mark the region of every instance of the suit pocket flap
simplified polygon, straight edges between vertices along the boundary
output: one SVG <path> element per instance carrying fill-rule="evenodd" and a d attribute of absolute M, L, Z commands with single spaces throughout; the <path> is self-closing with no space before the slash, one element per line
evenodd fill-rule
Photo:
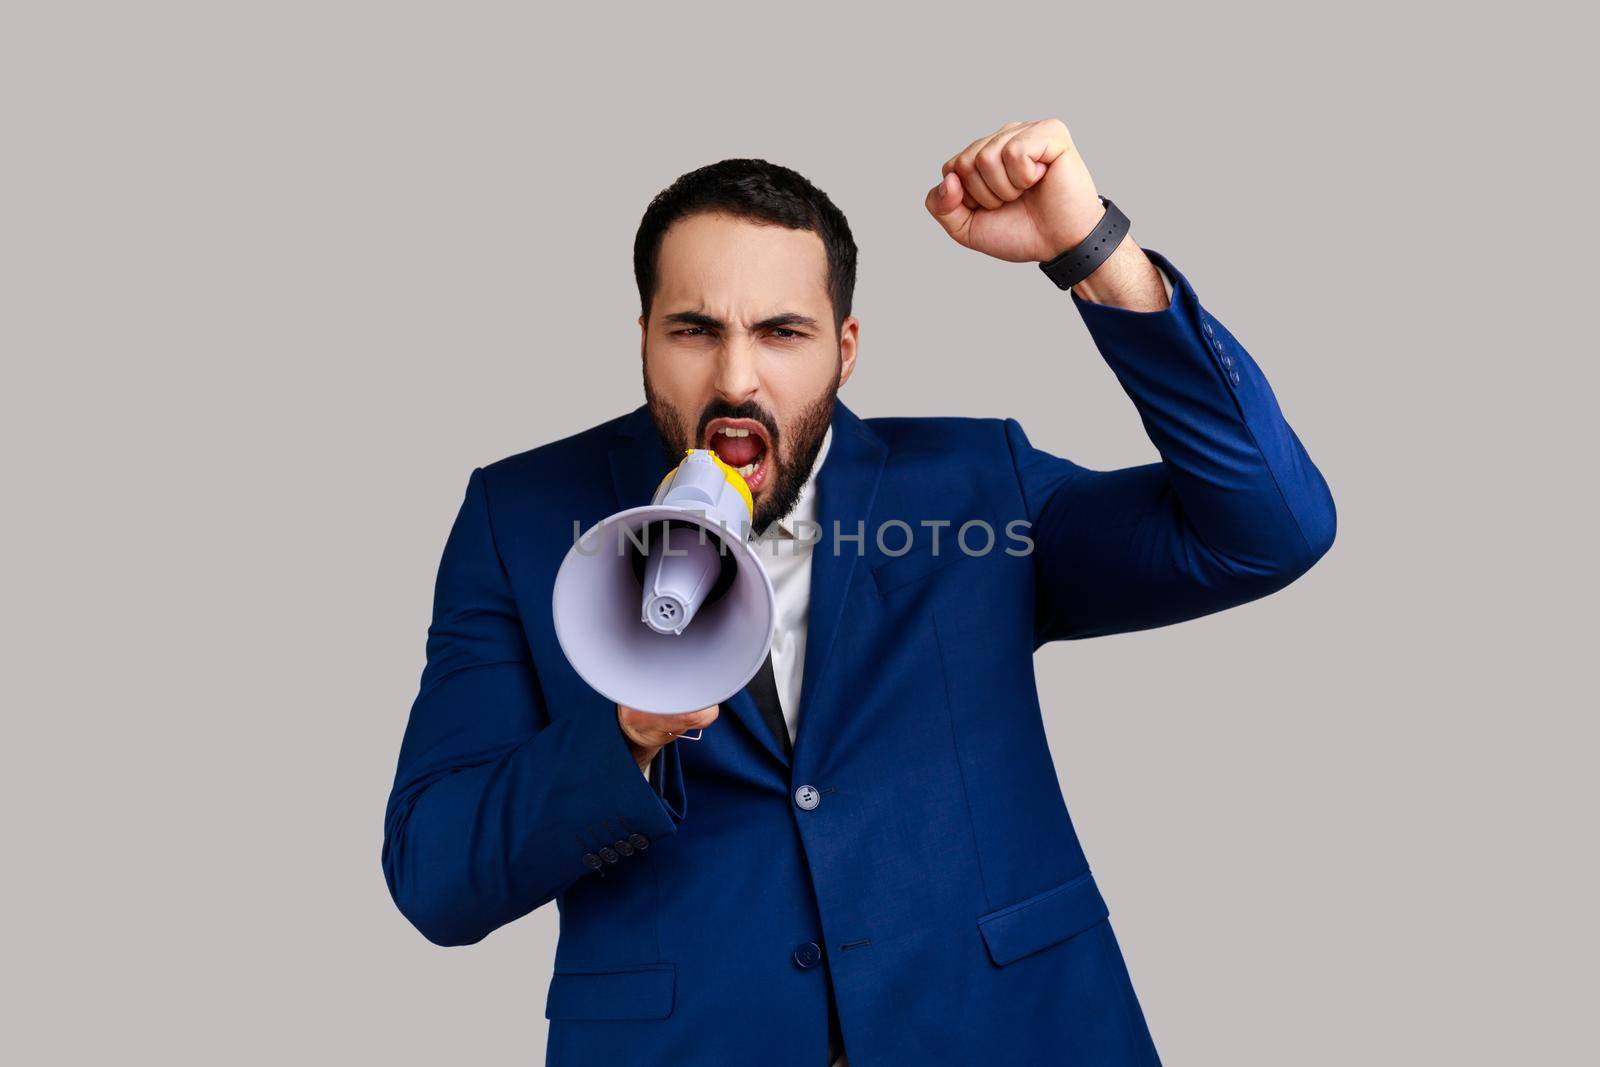
<path fill-rule="evenodd" d="M 1090 873 L 1086 872 L 1066 882 L 979 918 L 979 928 L 992 959 L 998 965 L 1005 965 L 1034 952 L 1072 937 L 1108 917 L 1108 909 Z"/>
<path fill-rule="evenodd" d="M 545 1014 L 547 1019 L 623 1020 L 663 1019 L 673 1011 L 675 990 L 675 966 L 667 963 L 636 968 L 602 971 L 555 971 L 549 988 Z"/>

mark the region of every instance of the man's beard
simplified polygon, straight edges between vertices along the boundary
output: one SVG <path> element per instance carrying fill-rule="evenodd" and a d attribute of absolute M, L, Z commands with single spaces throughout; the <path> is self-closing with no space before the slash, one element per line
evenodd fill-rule
<path fill-rule="evenodd" d="M 736 406 L 715 397 L 700 413 L 693 444 L 686 439 L 683 427 L 687 421 L 676 408 L 653 391 L 646 372 L 644 386 L 650 414 L 664 446 L 667 466 L 674 467 L 681 461 L 686 450 L 699 447 L 709 423 L 716 418 L 744 418 L 759 421 L 768 433 L 775 477 L 764 497 L 756 506 L 752 524 L 753 533 L 759 537 L 774 522 L 792 511 L 811 472 L 831 420 L 841 375 L 837 366 L 834 379 L 820 397 L 802 410 L 788 433 L 782 433 L 774 417 L 752 400 Z M 783 442 L 790 437 L 794 440 L 793 455 L 785 459 L 782 450 Z"/>

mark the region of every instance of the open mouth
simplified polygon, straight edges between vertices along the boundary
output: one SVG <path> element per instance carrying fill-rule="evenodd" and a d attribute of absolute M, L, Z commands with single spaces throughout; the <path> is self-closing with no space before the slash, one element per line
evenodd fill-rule
<path fill-rule="evenodd" d="M 771 468 L 771 445 L 766 428 L 757 420 L 716 418 L 708 424 L 702 447 L 712 450 L 726 463 L 739 471 L 752 493 L 758 491 L 768 478 Z"/>

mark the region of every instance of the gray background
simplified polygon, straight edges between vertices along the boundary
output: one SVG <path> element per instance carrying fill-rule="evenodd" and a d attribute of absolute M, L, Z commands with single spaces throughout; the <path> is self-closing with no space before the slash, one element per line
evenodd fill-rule
<path fill-rule="evenodd" d="M 892 16 L 865 5 L 604 7 L 588 18 L 512 5 L 367 3 L 79 4 L 7 4 L 0 28 L 3 185 L 4 722 L 6 1042 L 30 1061 L 540 1063 L 557 913 L 550 906 L 465 951 L 433 948 L 390 905 L 378 865 L 382 809 L 422 659 L 434 568 L 472 467 L 586 427 L 640 402 L 631 241 L 646 201 L 681 172 L 725 156 L 756 155 L 800 169 L 841 204 L 860 244 L 861 362 L 843 397 L 859 414 L 1015 415 L 1038 445 L 1102 469 L 1158 458 L 1071 306 L 1032 266 L 989 261 L 950 242 L 921 206 L 944 158 L 1010 119 L 1061 117 L 1142 244 L 1168 254 L 1261 364 L 1337 498 L 1339 541 L 1312 573 L 1271 599 L 1169 629 L 1048 647 L 1037 656 L 1053 751 L 1159 1047 L 1168 1064 L 1565 1063 L 1593 1054 L 1594 960 L 1591 395 L 1594 387 L 1591 155 L 1577 47 L 1593 35 L 1528 3 L 1498 14 L 1393 5 L 922 5 Z"/>

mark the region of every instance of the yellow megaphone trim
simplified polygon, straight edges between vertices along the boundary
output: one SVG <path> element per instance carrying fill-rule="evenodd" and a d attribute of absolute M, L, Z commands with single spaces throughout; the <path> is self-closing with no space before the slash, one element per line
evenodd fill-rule
<path fill-rule="evenodd" d="M 737 469 L 732 467 L 720 458 L 714 450 L 703 450 L 724 474 L 725 478 L 738 492 L 746 504 L 748 513 L 753 521 L 753 498 L 747 483 Z M 667 472 L 656 487 L 655 493 L 659 493 L 663 485 L 676 474 L 678 467 Z M 685 449 L 685 457 L 692 455 L 697 449 Z"/>
<path fill-rule="evenodd" d="M 714 450 L 707 450 L 711 459 L 723 472 L 727 481 L 734 486 L 747 505 L 747 509 L 753 521 L 753 501 L 752 494 L 744 478 L 737 469 L 732 467 L 720 458 Z"/>

